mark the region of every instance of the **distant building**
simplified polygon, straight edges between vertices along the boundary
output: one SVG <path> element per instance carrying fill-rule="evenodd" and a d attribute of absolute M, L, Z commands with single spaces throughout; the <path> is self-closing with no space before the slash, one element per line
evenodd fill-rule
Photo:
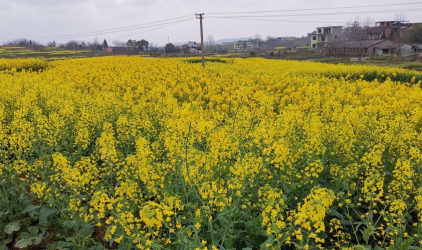
<path fill-rule="evenodd" d="M 422 44 L 414 44 L 413 43 L 412 48 L 413 53 L 418 54 L 422 56 Z"/>
<path fill-rule="evenodd" d="M 182 50 L 185 52 L 190 53 L 199 53 L 201 52 L 201 48 L 200 44 L 198 44 L 195 42 L 188 42 L 188 43 L 182 46 Z"/>
<path fill-rule="evenodd" d="M 333 55 L 374 55 L 391 54 L 395 53 L 399 46 L 398 44 L 389 40 L 383 39 L 379 39 L 375 40 L 350 41 L 348 41 L 335 43 L 331 43 L 325 50 L 326 54 Z M 410 52 L 408 45 L 402 45 L 401 47 L 402 53 Z"/>
<path fill-rule="evenodd" d="M 139 50 L 135 47 L 107 47 L 104 51 L 108 53 L 119 54 L 129 55 L 132 54 L 139 54 Z"/>
<path fill-rule="evenodd" d="M 248 41 L 246 44 L 247 49 L 253 49 L 254 47 L 254 46 L 252 41 Z"/>
<path fill-rule="evenodd" d="M 243 48 L 243 41 L 238 41 L 233 43 L 232 44 L 232 49 L 235 50 L 242 50 Z"/>
<path fill-rule="evenodd" d="M 401 35 L 402 31 L 408 28 L 416 25 L 420 23 L 410 23 L 403 21 L 379 21 L 378 23 L 377 21 L 375 27 L 372 27 L 368 28 L 367 33 L 367 39 L 391 39 L 394 34 L 398 34 Z"/>
<path fill-rule="evenodd" d="M 317 27 L 316 30 L 316 34 L 312 35 L 311 38 L 311 48 L 314 49 L 322 49 L 329 43 L 339 41 L 342 35 L 342 26 L 329 26 L 327 27 Z"/>

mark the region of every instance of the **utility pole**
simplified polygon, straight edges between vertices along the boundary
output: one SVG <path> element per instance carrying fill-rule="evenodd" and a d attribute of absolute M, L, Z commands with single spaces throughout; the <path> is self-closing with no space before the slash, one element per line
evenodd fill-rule
<path fill-rule="evenodd" d="M 201 45 L 202 61 L 202 65 L 205 69 L 205 64 L 204 51 L 204 47 L 203 30 L 203 26 L 202 22 L 204 13 L 199 13 L 201 14 L 194 14 L 197 16 L 197 19 L 201 19 L 200 20 L 200 25 L 201 41 Z M 199 18 L 198 17 L 199 16 Z"/>

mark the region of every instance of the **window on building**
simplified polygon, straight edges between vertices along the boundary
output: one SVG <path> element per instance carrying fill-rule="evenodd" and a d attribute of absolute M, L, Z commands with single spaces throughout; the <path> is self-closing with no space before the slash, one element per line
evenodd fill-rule
<path fill-rule="evenodd" d="M 335 35 L 334 38 L 337 39 L 337 35 Z"/>
<path fill-rule="evenodd" d="M 323 41 L 325 41 L 325 36 L 321 36 L 321 41 L 325 42 Z"/>
<path fill-rule="evenodd" d="M 321 29 L 318 29 L 318 33 L 321 34 Z"/>
<path fill-rule="evenodd" d="M 314 35 L 312 39 L 315 40 L 318 38 L 315 36 Z"/>
<path fill-rule="evenodd" d="M 313 44 L 312 47 L 315 48 L 316 48 L 316 44 Z"/>

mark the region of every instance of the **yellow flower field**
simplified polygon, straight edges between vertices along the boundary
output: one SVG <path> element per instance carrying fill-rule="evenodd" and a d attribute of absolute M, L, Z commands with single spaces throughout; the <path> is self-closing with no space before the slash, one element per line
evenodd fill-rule
<path fill-rule="evenodd" d="M 154 59 L 135 57 L 103 57 L 46 62 L 40 59 L 0 60 L 0 230 L 0 249 L 14 248 L 31 249 L 266 249 L 421 249 L 422 238 L 422 73 L 403 69 L 258 59 L 223 59 L 219 62 L 209 62 L 204 70 L 199 63 L 188 63 L 186 59 Z"/>

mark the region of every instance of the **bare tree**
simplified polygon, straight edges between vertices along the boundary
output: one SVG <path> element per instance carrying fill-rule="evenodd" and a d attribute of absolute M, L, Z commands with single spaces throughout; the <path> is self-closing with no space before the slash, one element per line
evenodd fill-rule
<path fill-rule="evenodd" d="M 23 38 L 21 39 L 17 39 L 3 43 L 5 45 L 10 45 L 24 47 L 27 49 L 34 50 L 39 50 L 44 46 L 39 42 L 30 40 Z"/>
<path fill-rule="evenodd" d="M 121 41 L 117 40 L 113 41 L 112 40 L 112 44 L 117 47 L 126 47 L 126 45 L 127 47 L 126 42 Z"/>
<path fill-rule="evenodd" d="M 48 42 L 47 45 L 49 47 L 56 47 L 56 42 L 54 41 L 50 42 Z"/>
<path fill-rule="evenodd" d="M 153 42 L 152 41 L 149 45 L 149 49 L 153 50 L 158 47 L 158 44 Z"/>
<path fill-rule="evenodd" d="M 97 37 L 95 37 L 94 40 L 93 45 L 96 46 L 100 45 Z"/>
<path fill-rule="evenodd" d="M 408 16 L 404 13 L 403 12 L 399 13 L 396 13 L 395 18 L 395 19 L 397 22 L 401 22 L 406 21 L 407 17 Z"/>
<path fill-rule="evenodd" d="M 213 35 L 208 35 L 206 39 L 206 43 L 209 51 L 211 52 L 214 51 L 214 45 L 215 43 Z"/>
<path fill-rule="evenodd" d="M 370 26 L 369 27 L 370 20 L 368 19 L 363 20 L 359 17 L 356 17 L 355 20 L 349 21 L 346 24 L 346 26 L 343 31 L 344 36 L 345 40 L 352 41 L 359 41 L 363 40 L 367 38 L 367 31 Z"/>
<path fill-rule="evenodd" d="M 369 29 L 374 25 L 375 21 L 368 17 L 364 19 L 358 16 L 354 20 L 348 21 L 343 28 L 343 34 L 335 42 L 331 42 L 327 44 L 326 52 L 333 48 L 337 48 L 344 49 L 343 53 L 347 53 L 345 49 L 353 49 L 355 52 L 356 48 L 359 51 L 358 54 L 363 57 L 366 53 L 365 49 L 366 39 L 369 39 L 367 34 Z"/>
<path fill-rule="evenodd" d="M 76 50 L 80 48 L 82 43 L 79 41 L 75 40 L 71 40 L 67 42 L 64 46 L 64 48 L 68 49 L 69 50 Z"/>
<path fill-rule="evenodd" d="M 258 34 L 254 36 L 254 42 L 256 45 L 256 47 L 259 47 L 262 42 L 262 37 Z"/>
<path fill-rule="evenodd" d="M 392 31 L 390 36 L 391 40 L 397 44 L 396 50 L 395 51 L 397 56 L 400 56 L 406 50 L 405 47 L 408 46 L 408 47 L 410 46 L 405 44 L 411 42 L 411 33 L 408 26 L 402 26 L 399 24 L 396 25 L 400 27 L 398 27 L 392 28 Z M 395 19 L 398 23 L 402 23 L 406 21 L 407 17 L 405 13 L 397 13 L 396 12 Z M 409 50 L 411 50 L 410 47 Z"/>

